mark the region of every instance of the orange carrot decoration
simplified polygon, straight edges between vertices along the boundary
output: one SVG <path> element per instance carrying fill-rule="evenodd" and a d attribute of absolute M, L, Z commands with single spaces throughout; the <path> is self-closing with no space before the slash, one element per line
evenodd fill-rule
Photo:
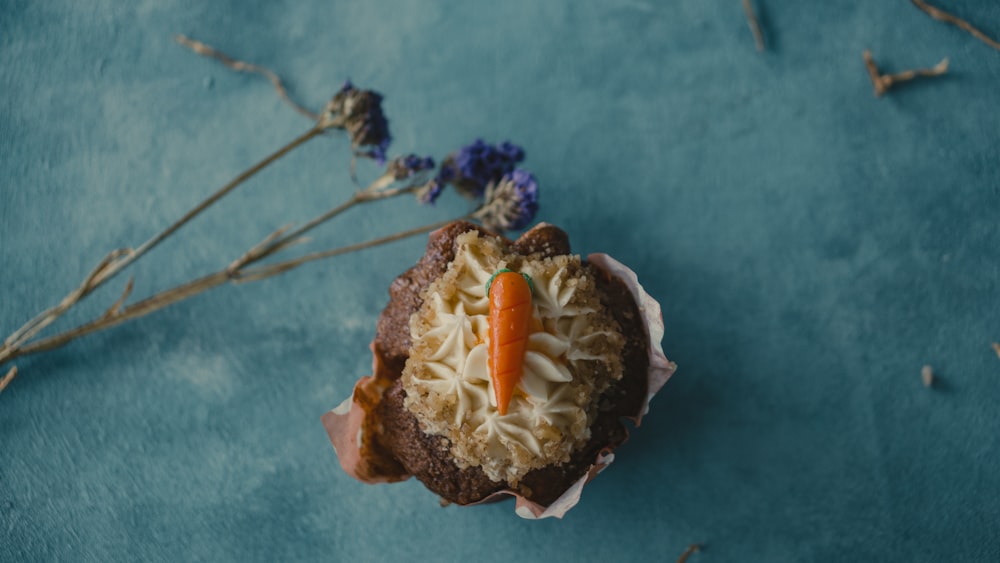
<path fill-rule="evenodd" d="M 503 269 L 493 275 L 487 284 L 486 291 L 490 301 L 489 318 L 490 333 L 489 354 L 490 377 L 493 385 L 498 412 L 502 415 L 506 414 L 514 389 L 521 378 L 524 358 L 527 347 L 529 327 L 532 316 L 532 289 L 530 277 Z"/>

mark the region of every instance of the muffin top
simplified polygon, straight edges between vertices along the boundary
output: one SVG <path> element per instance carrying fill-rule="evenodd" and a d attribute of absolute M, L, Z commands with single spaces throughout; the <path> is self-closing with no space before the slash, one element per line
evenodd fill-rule
<path fill-rule="evenodd" d="M 516 485 L 531 470 L 569 461 L 572 453 L 589 441 L 601 394 L 622 375 L 622 357 L 624 341 L 613 315 L 603 308 L 595 279 L 577 256 L 532 254 L 525 256 L 512 251 L 502 239 L 482 236 L 475 229 L 455 237 L 455 255 L 444 273 L 421 292 L 422 305 L 409 319 L 411 347 L 400 381 L 406 393 L 405 408 L 415 416 L 424 434 L 443 437 L 458 468 L 478 467 L 492 480 Z M 485 287 L 492 274 L 503 268 L 527 274 L 534 280 L 532 317 L 522 375 L 506 415 L 497 411 L 488 367 L 489 305 Z"/>

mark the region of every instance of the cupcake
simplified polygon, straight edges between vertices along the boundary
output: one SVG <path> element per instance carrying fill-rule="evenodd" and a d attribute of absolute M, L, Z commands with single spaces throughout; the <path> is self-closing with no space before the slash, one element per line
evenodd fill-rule
<path fill-rule="evenodd" d="M 659 305 L 643 291 L 633 272 L 605 254 L 592 254 L 585 260 L 571 254 L 567 234 L 552 225 L 540 224 L 513 242 L 469 222 L 455 222 L 431 234 L 424 257 L 391 284 L 389 304 L 379 318 L 373 349 L 373 375 L 359 380 L 351 397 L 322 418 L 343 468 L 352 476 L 369 483 L 401 481 L 414 476 L 446 503 L 466 505 L 515 496 L 517 514 L 525 518 L 560 517 L 578 501 L 583 485 L 613 461 L 613 450 L 628 437 L 623 419 L 639 424 L 651 398 L 676 369 L 664 356 L 660 344 L 663 328 Z"/>

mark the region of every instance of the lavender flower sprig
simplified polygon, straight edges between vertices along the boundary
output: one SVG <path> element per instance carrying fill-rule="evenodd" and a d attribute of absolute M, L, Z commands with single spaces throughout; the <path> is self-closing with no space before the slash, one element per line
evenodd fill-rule
<path fill-rule="evenodd" d="M 486 228 L 499 232 L 523 229 L 532 221 L 538 209 L 538 187 L 536 179 L 531 173 L 521 169 L 515 169 L 495 183 L 491 183 L 487 186 L 484 204 L 472 215 L 482 222 Z"/>
<path fill-rule="evenodd" d="M 381 105 L 382 96 L 374 91 L 357 89 L 348 81 L 319 114 L 314 114 L 291 100 L 277 75 L 265 68 L 237 61 L 197 41 L 178 36 L 178 41 L 196 52 L 214 58 L 235 69 L 262 74 L 272 81 L 282 98 L 302 114 L 317 118 L 312 128 L 234 178 L 172 224 L 136 248 L 118 249 L 105 256 L 79 286 L 57 305 L 40 313 L 9 336 L 0 346 L 0 366 L 27 355 L 54 349 L 78 338 L 142 316 L 227 283 L 242 283 L 270 278 L 310 262 L 377 246 L 430 231 L 456 219 L 452 219 L 357 243 L 268 264 L 260 262 L 306 240 L 304 235 L 354 206 L 415 192 L 420 201 L 431 204 L 449 184 L 464 196 L 483 200 L 476 210 L 458 219 L 478 220 L 496 232 L 525 228 L 537 212 L 538 185 L 533 175 L 513 166 L 525 158 L 522 148 L 507 141 L 494 146 L 478 140 L 448 156 L 432 179 L 426 180 L 435 167 L 434 159 L 411 154 L 390 160 L 379 177 L 366 188 L 353 193 L 347 200 L 293 230 L 290 225 L 276 230 L 223 269 L 127 305 L 133 285 L 131 278 L 120 296 L 99 318 L 49 337 L 38 338 L 40 332 L 127 267 L 250 178 L 296 148 L 330 130 L 345 130 L 356 156 L 367 156 L 384 165 L 391 137 Z M 18 372 L 14 365 L 0 381 L 0 393 L 9 385 Z"/>
<path fill-rule="evenodd" d="M 487 144 L 481 138 L 476 140 L 448 156 L 444 161 L 438 175 L 434 180 L 432 187 L 422 194 L 421 201 L 425 203 L 433 203 L 440 194 L 445 185 L 450 184 L 463 196 L 472 199 L 483 197 L 488 185 L 498 182 L 502 177 L 513 170 L 516 164 L 524 159 L 525 153 L 521 147 L 508 141 L 493 145 Z"/>
<path fill-rule="evenodd" d="M 322 117 L 338 127 L 344 128 L 349 134 L 354 148 L 371 147 L 355 154 L 372 158 L 381 165 L 385 163 L 386 152 L 391 141 L 387 120 L 381 108 L 382 94 L 369 90 L 356 89 L 348 80 L 341 89 L 331 100 L 324 109 Z"/>

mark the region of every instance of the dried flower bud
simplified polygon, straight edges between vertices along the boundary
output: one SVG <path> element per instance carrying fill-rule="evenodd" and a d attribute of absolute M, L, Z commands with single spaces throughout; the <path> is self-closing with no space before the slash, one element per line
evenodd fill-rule
<path fill-rule="evenodd" d="M 432 157 L 422 157 L 412 154 L 401 157 L 397 157 L 390 161 L 387 167 L 387 173 L 391 174 L 395 180 L 399 181 L 408 179 L 423 171 L 432 169 L 436 166 Z"/>
<path fill-rule="evenodd" d="M 360 154 L 374 159 L 382 165 L 385 161 L 385 155 L 391 140 L 387 122 L 381 106 L 382 96 L 374 91 L 357 89 L 348 81 L 325 107 L 322 121 L 328 128 L 343 128 L 349 133 L 353 147 L 372 147 Z"/>
<path fill-rule="evenodd" d="M 492 183 L 487 187 L 485 203 L 474 215 L 482 221 L 485 227 L 500 233 L 510 230 L 517 230 L 525 227 L 533 220 L 538 208 L 538 188 L 536 179 L 531 173 L 521 169 L 515 169 L 511 173 L 504 175 L 498 183 Z"/>
<path fill-rule="evenodd" d="M 483 197 L 488 186 L 498 183 L 506 175 L 513 171 L 516 163 L 522 161 L 525 157 L 524 149 L 508 141 L 495 145 L 486 144 L 482 139 L 477 139 L 446 157 L 435 177 L 417 191 L 417 197 L 420 202 L 426 204 L 433 204 L 447 185 L 451 184 L 463 196 L 474 199 Z"/>
<path fill-rule="evenodd" d="M 416 197 L 421 204 L 433 204 L 443 191 L 445 184 L 438 179 L 440 178 L 434 178 L 416 191 Z"/>
<path fill-rule="evenodd" d="M 455 176 L 448 182 L 454 185 L 457 191 L 464 196 L 472 198 L 481 197 L 489 184 L 498 182 L 504 175 L 512 171 L 517 163 L 524 159 L 524 150 L 506 140 L 498 145 L 489 145 L 479 138 L 472 143 L 462 148 L 447 159 L 445 164 Z"/>

